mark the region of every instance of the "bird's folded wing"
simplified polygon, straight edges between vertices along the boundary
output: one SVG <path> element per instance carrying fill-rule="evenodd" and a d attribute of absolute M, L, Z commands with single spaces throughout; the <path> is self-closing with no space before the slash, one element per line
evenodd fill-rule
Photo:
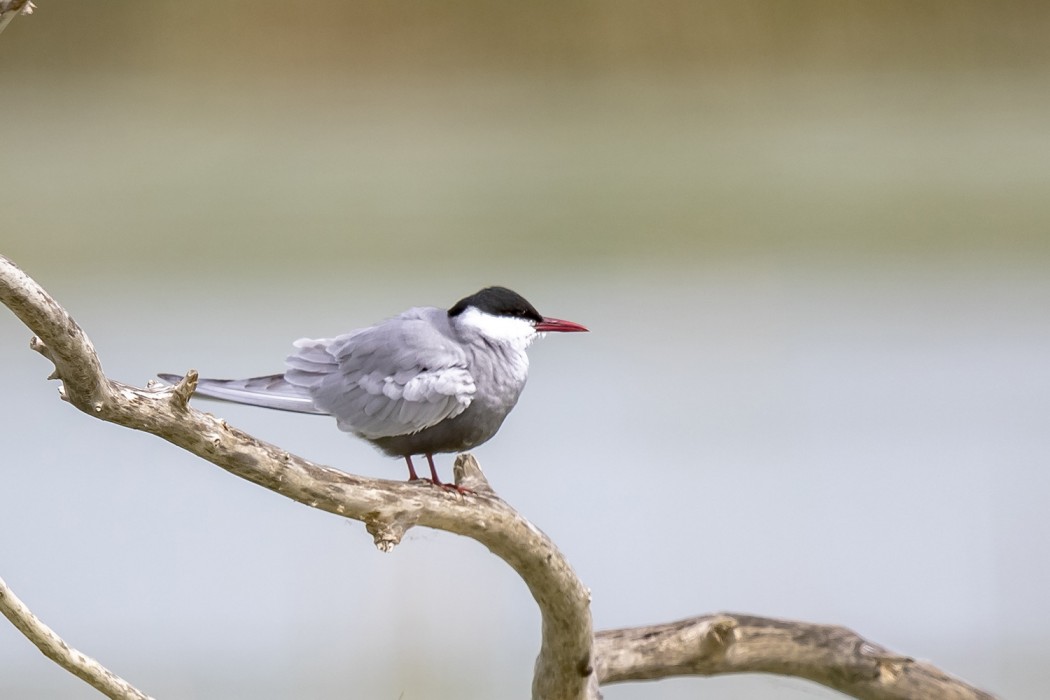
<path fill-rule="evenodd" d="M 290 383 L 308 389 L 315 405 L 335 416 L 340 429 L 373 439 L 414 433 L 458 415 L 470 405 L 475 391 L 475 381 L 468 369 L 465 351 L 423 319 L 401 318 L 333 339 L 319 340 L 303 339 L 295 343 L 296 351 L 287 360 L 288 370 L 284 376 Z"/>

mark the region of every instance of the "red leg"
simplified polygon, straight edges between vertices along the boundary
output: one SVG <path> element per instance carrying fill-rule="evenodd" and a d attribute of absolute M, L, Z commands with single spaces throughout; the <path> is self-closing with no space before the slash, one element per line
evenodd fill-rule
<path fill-rule="evenodd" d="M 408 467 L 409 473 L 409 481 L 413 481 L 420 480 L 414 469 L 413 462 L 412 464 L 411 456 L 404 456 Z"/>
<path fill-rule="evenodd" d="M 444 483 L 439 479 L 431 453 L 426 455 L 430 469 L 433 482 L 436 486 L 451 490 L 455 490 L 461 494 L 474 494 L 471 490 L 461 486 L 451 483 Z"/>
<path fill-rule="evenodd" d="M 433 459 L 432 454 L 426 454 L 430 470 L 433 483 L 437 486 L 446 486 L 441 481 L 437 473 L 435 465 Z"/>

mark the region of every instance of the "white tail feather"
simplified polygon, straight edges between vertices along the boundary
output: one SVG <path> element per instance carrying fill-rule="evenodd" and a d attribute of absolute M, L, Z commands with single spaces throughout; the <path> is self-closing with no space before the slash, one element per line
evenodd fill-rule
<path fill-rule="evenodd" d="M 323 415 L 329 415 L 327 412 L 316 407 L 311 396 L 302 388 L 288 383 L 281 374 L 235 380 L 215 379 L 198 379 L 195 396 L 243 404 L 296 412 Z M 181 380 L 182 376 L 169 374 L 158 374 L 161 379 L 173 384 Z"/>

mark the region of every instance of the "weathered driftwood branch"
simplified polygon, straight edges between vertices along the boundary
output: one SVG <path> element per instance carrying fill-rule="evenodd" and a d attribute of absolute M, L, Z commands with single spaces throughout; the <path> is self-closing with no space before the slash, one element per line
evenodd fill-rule
<path fill-rule="evenodd" d="M 62 397 L 82 411 L 106 421 L 155 434 L 247 480 L 306 505 L 363 522 L 380 549 L 388 552 L 412 526 L 423 525 L 476 539 L 509 564 L 525 582 L 540 607 L 542 619 L 541 649 L 536 664 L 533 692 L 534 698 L 576 700 L 588 697 L 593 675 L 591 647 L 593 639 L 588 592 L 549 538 L 491 492 L 471 456 L 459 457 L 457 472 L 476 493 L 467 495 L 429 485 L 363 478 L 318 465 L 255 438 L 187 405 L 196 373 L 191 370 L 178 386 L 143 390 L 106 378 L 91 342 L 70 316 L 34 281 L 10 261 L 0 255 L 0 300 L 38 336 L 30 344 L 55 364 L 55 376 L 63 381 Z"/>
<path fill-rule="evenodd" d="M 197 376 L 192 369 L 176 387 L 139 389 L 106 378 L 89 339 L 61 306 L 12 262 L 0 255 L 0 298 L 37 336 L 30 344 L 54 363 L 53 377 L 63 380 L 62 397 L 81 410 L 101 419 L 158 435 L 236 475 L 299 502 L 364 523 L 379 548 L 388 552 L 414 524 L 473 537 L 510 564 L 526 583 L 542 611 L 542 640 L 533 683 L 533 698 L 589 700 L 599 697 L 598 684 L 686 675 L 761 672 L 804 677 L 859 698 L 888 699 L 919 698 L 992 698 L 928 665 L 892 653 L 842 628 L 726 614 L 650 627 L 603 632 L 593 639 L 588 593 L 551 540 L 495 495 L 472 457 L 462 454 L 456 461 L 456 483 L 474 491 L 466 495 L 425 485 L 362 478 L 315 464 L 259 440 L 187 405 Z"/>
<path fill-rule="evenodd" d="M 13 593 L 4 580 L 0 578 L 0 612 L 45 655 L 61 667 L 85 681 L 110 698 L 117 700 L 153 700 L 104 667 L 92 658 L 71 647 L 52 630 L 35 616 L 21 600 Z"/>
<path fill-rule="evenodd" d="M 759 672 L 805 678 L 855 697 L 870 700 L 992 700 L 993 696 L 970 686 L 928 664 L 897 654 L 866 640 L 847 628 L 723 612 L 655 626 L 598 632 L 595 645 L 598 678 L 601 684 L 689 675 L 707 676 L 731 673 Z"/>

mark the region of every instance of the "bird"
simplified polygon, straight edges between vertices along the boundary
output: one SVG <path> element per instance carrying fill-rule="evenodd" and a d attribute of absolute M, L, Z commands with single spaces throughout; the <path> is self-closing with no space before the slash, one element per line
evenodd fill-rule
<path fill-rule="evenodd" d="M 334 417 L 338 428 L 367 441 L 387 455 L 405 459 L 410 481 L 420 481 L 411 457 L 426 456 L 432 485 L 442 486 L 432 455 L 471 449 L 493 438 L 516 404 L 526 383 L 530 363 L 525 349 L 547 332 L 588 332 L 586 327 L 574 322 L 543 316 L 521 295 L 504 287 L 490 286 L 461 299 L 446 310 L 436 307 L 414 307 L 379 323 L 330 338 L 315 339 L 303 338 L 294 342 L 283 373 L 240 379 L 198 379 L 195 393 L 202 397 L 275 409 Z M 183 378 L 175 374 L 157 374 L 162 380 L 174 384 Z"/>

